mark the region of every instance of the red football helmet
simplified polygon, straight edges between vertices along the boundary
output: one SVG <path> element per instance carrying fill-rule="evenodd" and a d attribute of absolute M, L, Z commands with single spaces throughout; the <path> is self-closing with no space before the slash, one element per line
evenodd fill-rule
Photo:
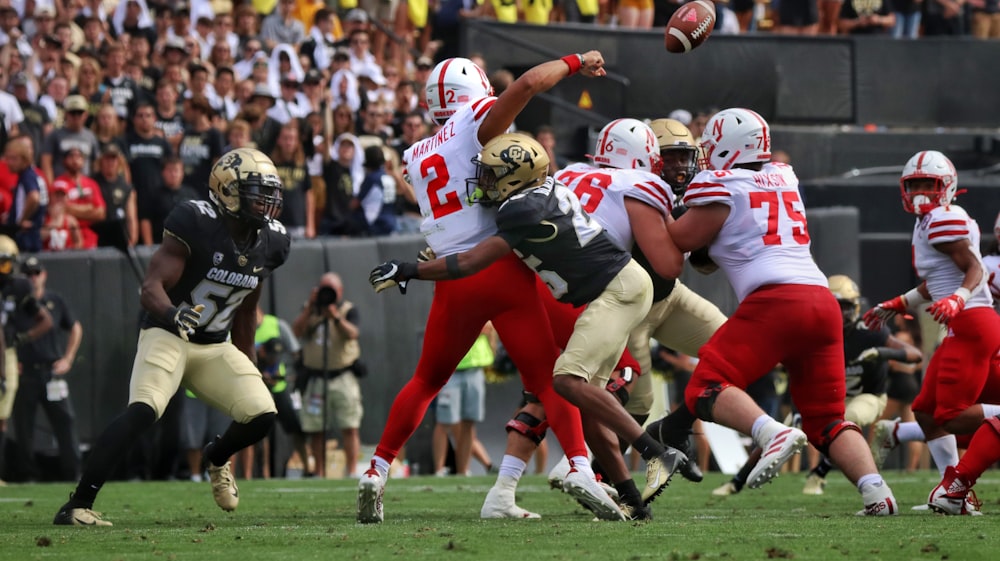
<path fill-rule="evenodd" d="M 905 164 L 900 183 L 904 211 L 920 215 L 925 214 L 935 207 L 950 205 L 957 193 L 957 174 L 954 166 L 950 160 L 940 152 L 931 150 L 918 152 Z"/>

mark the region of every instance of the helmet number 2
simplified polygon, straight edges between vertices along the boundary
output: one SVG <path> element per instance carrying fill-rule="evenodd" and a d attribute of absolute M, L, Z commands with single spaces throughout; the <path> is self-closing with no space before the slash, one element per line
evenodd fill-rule
<path fill-rule="evenodd" d="M 750 208 L 767 208 L 767 224 L 766 233 L 762 236 L 764 245 L 781 245 L 783 240 L 779 230 L 786 231 L 789 227 L 779 219 L 780 210 L 783 206 L 787 220 L 792 223 L 790 228 L 792 239 L 798 244 L 808 244 L 810 239 L 807 229 L 807 224 L 805 215 L 795 208 L 795 204 L 801 204 L 799 195 L 797 191 L 754 191 L 749 193 Z"/>
<path fill-rule="evenodd" d="M 427 179 L 432 171 L 434 176 L 427 184 L 427 192 L 428 198 L 434 218 L 438 219 L 461 210 L 463 206 L 456 191 L 439 194 L 441 190 L 448 186 L 450 175 L 444 157 L 436 153 L 430 155 L 420 162 L 420 171 L 422 179 Z"/>

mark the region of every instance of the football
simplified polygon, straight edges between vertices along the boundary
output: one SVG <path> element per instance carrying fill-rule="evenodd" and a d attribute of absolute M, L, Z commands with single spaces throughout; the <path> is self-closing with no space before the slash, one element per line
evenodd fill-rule
<path fill-rule="evenodd" d="M 674 12 L 665 29 L 665 47 L 667 51 L 674 53 L 686 53 L 704 43 L 710 35 L 714 27 L 716 15 L 714 4 L 711 0 L 696 0 L 684 4 Z"/>

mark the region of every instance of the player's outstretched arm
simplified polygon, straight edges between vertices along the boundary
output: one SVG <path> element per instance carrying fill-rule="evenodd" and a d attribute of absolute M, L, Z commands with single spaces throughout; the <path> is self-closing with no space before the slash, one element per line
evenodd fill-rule
<path fill-rule="evenodd" d="M 369 280 L 377 293 L 397 285 L 405 286 L 406 282 L 412 279 L 427 280 L 450 280 L 472 275 L 484 269 L 511 251 L 511 246 L 500 236 L 491 236 L 467 251 L 417 263 L 394 260 L 383 263 L 371 271 Z"/>
<path fill-rule="evenodd" d="M 489 140 L 504 133 L 510 126 L 532 97 L 551 88 L 564 78 L 576 73 L 591 77 L 598 77 L 606 75 L 603 57 L 599 51 L 594 50 L 583 54 L 572 54 L 565 57 L 540 64 L 528 70 L 517 79 L 500 95 L 481 125 L 478 134 L 480 143 L 485 145 Z"/>

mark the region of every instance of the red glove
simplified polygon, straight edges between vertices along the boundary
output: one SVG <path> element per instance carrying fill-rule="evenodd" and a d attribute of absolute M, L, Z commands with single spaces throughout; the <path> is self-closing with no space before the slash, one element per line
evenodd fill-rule
<path fill-rule="evenodd" d="M 874 331 L 880 330 L 885 323 L 890 320 L 897 314 L 907 314 L 907 304 L 905 299 L 901 295 L 890 300 L 880 303 L 875 307 L 867 311 L 863 316 L 863 320 L 867 328 Z"/>
<path fill-rule="evenodd" d="M 928 309 L 928 311 L 936 321 L 945 325 L 965 308 L 965 299 L 961 296 L 957 294 L 952 294 L 933 303 Z"/>

